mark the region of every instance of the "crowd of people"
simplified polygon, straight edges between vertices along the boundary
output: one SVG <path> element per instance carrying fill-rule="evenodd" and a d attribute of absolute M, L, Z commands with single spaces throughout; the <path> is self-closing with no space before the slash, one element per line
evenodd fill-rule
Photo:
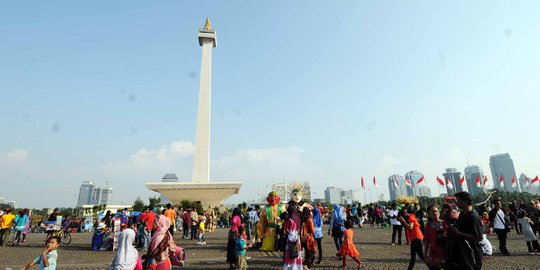
<path fill-rule="evenodd" d="M 417 203 L 403 203 L 393 202 L 388 205 L 372 204 L 364 206 L 359 204 L 345 205 L 336 204 L 325 208 L 321 203 L 303 202 L 300 190 L 294 190 L 290 201 L 285 204 L 279 204 L 279 197 L 272 191 L 267 198 L 269 204 L 262 207 L 258 205 L 246 209 L 236 208 L 220 212 L 210 207 L 204 210 L 189 207 L 185 209 L 168 204 L 163 209 L 148 205 L 140 213 L 123 209 L 114 214 L 109 211 L 98 216 L 90 247 L 95 251 L 116 249 L 115 258 L 108 269 L 171 269 L 171 265 L 184 265 L 184 250 L 176 244 L 173 237 L 176 232 L 182 232 L 182 239 L 195 241 L 201 245 L 205 245 L 205 232 L 214 230 L 218 227 L 228 228 L 227 241 L 227 261 L 231 269 L 247 269 L 249 257 L 246 252 L 250 249 L 281 251 L 283 270 L 309 269 L 329 258 L 341 260 L 342 266 L 346 268 L 348 256 L 359 265 L 363 265 L 359 252 L 355 245 L 353 228 L 367 226 L 392 229 L 389 245 L 410 245 L 409 269 L 413 269 L 418 257 L 431 269 L 482 269 L 482 260 L 493 254 L 493 248 L 486 236 L 493 233 L 497 235 L 499 252 L 505 256 L 512 256 L 506 245 L 508 233 L 512 230 L 522 235 L 529 254 L 540 255 L 540 248 L 537 236 L 540 232 L 540 202 L 536 200 L 528 203 L 511 201 L 505 206 L 499 197 L 475 204 L 467 192 L 458 192 L 441 206 L 431 205 L 424 209 Z M 11 245 L 18 245 L 25 241 L 32 223 L 27 208 L 15 213 L 8 207 L 0 211 L 0 245 L 6 245 L 13 232 Z M 21 269 L 28 269 L 35 265 L 55 269 L 60 237 L 53 236 L 48 238 L 45 251 Z M 326 232 L 332 238 L 336 251 L 335 255 L 323 255 L 322 240 Z M 56 208 L 47 219 L 51 222 L 56 221 L 60 211 Z"/>

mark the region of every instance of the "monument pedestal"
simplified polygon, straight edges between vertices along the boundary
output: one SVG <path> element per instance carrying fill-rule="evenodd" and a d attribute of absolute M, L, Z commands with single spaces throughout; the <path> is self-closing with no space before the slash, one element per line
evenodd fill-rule
<path fill-rule="evenodd" d="M 197 182 L 161 182 L 159 183 L 147 183 L 146 186 L 149 189 L 160 193 L 167 197 L 171 201 L 177 203 L 181 202 L 183 200 L 196 201 L 200 202 L 204 209 L 209 205 L 216 206 L 222 205 L 224 200 L 233 195 L 238 193 L 242 185 L 242 182 L 209 182 L 205 183 Z"/>

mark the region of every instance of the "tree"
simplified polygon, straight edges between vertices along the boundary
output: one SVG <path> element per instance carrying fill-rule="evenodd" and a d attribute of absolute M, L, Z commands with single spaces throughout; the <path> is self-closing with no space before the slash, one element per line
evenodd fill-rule
<path fill-rule="evenodd" d="M 159 206 L 161 203 L 161 201 L 160 197 L 156 196 L 154 197 L 150 197 L 148 198 L 149 202 L 149 205 L 155 207 Z"/>
<path fill-rule="evenodd" d="M 140 196 L 133 202 L 133 206 L 132 207 L 134 211 L 141 212 L 143 210 L 144 206 L 144 202 L 141 198 Z"/>
<path fill-rule="evenodd" d="M 193 204 L 194 203 L 188 200 L 182 200 L 180 203 L 181 207 L 185 209 L 192 207 Z"/>

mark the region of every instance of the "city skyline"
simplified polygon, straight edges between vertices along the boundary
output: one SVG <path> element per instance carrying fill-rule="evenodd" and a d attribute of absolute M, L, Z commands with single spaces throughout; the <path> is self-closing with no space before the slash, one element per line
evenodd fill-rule
<path fill-rule="evenodd" d="M 186 2 L 151 3 L 147 2 L 112 3 L 99 1 L 83 5 L 69 1 L 35 3 L 32 9 L 19 2 L 6 2 L 0 17 L 0 58 L 0 93 L 0 181 L 5 184 L 1 196 L 22 206 L 39 208 L 76 205 L 81 182 L 87 179 L 106 180 L 115 187 L 113 200 L 123 202 L 159 195 L 146 189 L 143 183 L 160 180 L 165 172 L 175 173 L 180 181 L 189 181 L 192 175 L 201 49 L 194 39 L 205 18 L 209 17 L 221 36 L 213 61 L 212 96 L 211 180 L 242 179 L 242 192 L 226 202 L 235 203 L 249 200 L 263 187 L 281 179 L 310 182 L 312 191 L 321 192 L 330 184 L 348 189 L 360 188 L 360 176 L 372 190 L 372 177 L 377 176 L 379 191 L 388 197 L 387 177 L 415 170 L 421 172 L 434 195 L 440 192 L 435 180 L 447 167 L 461 170 L 470 164 L 478 165 L 489 178 L 488 187 L 496 181 L 489 173 L 489 156 L 511 152 L 516 178 L 522 173 L 534 177 L 539 174 L 536 137 L 540 128 L 532 119 L 540 118 L 535 102 L 540 96 L 540 50 L 540 28 L 536 27 L 540 2 L 531 0 L 517 3 L 488 1 L 439 3 L 426 1 L 421 4 L 346 1 L 329 5 L 323 2 L 290 2 L 284 7 L 271 2 L 226 3 L 217 1 L 209 5 Z"/>

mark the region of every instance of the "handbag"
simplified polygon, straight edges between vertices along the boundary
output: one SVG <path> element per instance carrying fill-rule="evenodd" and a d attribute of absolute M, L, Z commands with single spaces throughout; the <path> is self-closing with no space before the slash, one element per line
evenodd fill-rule
<path fill-rule="evenodd" d="M 500 222 L 503 222 L 505 228 L 504 229 L 507 233 L 511 231 L 510 227 L 508 226 L 508 222 L 507 222 L 501 218 L 498 214 L 497 212 L 497 214 L 498 218 L 502 221 Z"/>
<path fill-rule="evenodd" d="M 175 247 L 177 248 L 173 251 L 175 252 L 171 251 L 169 254 L 169 258 L 173 266 L 177 266 L 184 267 L 185 265 L 185 253 L 184 249 L 180 247 Z"/>

